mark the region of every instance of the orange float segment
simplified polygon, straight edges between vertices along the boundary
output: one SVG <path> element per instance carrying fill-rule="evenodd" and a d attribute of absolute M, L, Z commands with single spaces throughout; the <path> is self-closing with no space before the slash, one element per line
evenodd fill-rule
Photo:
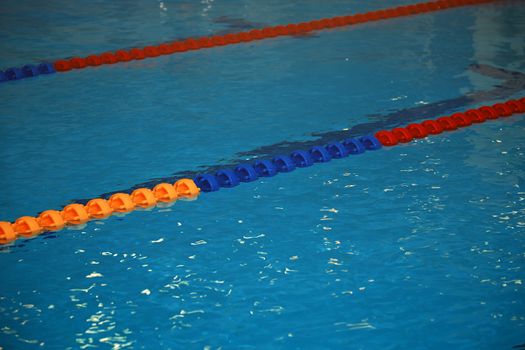
<path fill-rule="evenodd" d="M 109 199 L 109 204 L 112 209 L 116 212 L 128 212 L 134 209 L 135 205 L 130 195 L 125 193 L 117 193 L 112 195 Z"/>
<path fill-rule="evenodd" d="M 131 198 L 133 202 L 137 206 L 139 206 L 145 208 L 154 206 L 157 202 L 157 200 L 152 190 L 151 190 L 147 188 L 141 188 L 134 190 L 131 195 Z"/>
<path fill-rule="evenodd" d="M 21 236 L 28 237 L 41 233 L 43 230 L 36 218 L 29 216 L 24 216 L 14 221 L 13 228 L 16 233 Z"/>
<path fill-rule="evenodd" d="M 70 204 L 65 207 L 62 211 L 62 215 L 64 219 L 68 224 L 77 225 L 85 223 L 89 220 L 89 216 L 84 206 L 80 204 Z"/>
<path fill-rule="evenodd" d="M 51 231 L 57 231 L 63 229 L 65 225 L 64 219 L 59 211 L 53 210 L 48 210 L 41 213 L 38 218 L 38 222 L 41 227 L 46 230 Z"/>
<path fill-rule="evenodd" d="M 192 179 L 181 179 L 174 183 L 174 185 L 175 189 L 179 197 L 191 198 L 199 196 L 200 190 Z"/>
<path fill-rule="evenodd" d="M 177 191 L 176 190 L 174 186 L 168 183 L 160 183 L 153 188 L 153 193 L 157 200 L 161 202 L 170 202 L 175 201 L 178 197 Z"/>
<path fill-rule="evenodd" d="M 12 224 L 8 222 L 0 222 L 0 244 L 6 244 L 11 242 L 15 240 L 17 236 L 15 232 Z"/>
<path fill-rule="evenodd" d="M 109 205 L 108 201 L 100 198 L 90 200 L 85 207 L 88 214 L 91 218 L 100 219 L 105 218 L 109 216 L 113 213 L 113 209 Z"/>

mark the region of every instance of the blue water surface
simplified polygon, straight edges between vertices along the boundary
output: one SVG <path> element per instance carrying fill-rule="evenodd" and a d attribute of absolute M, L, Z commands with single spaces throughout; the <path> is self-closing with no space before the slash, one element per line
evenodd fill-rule
<path fill-rule="evenodd" d="M 0 349 L 447 349 L 510 349 L 525 343 L 525 168 L 523 115 L 516 115 L 395 147 L 353 156 L 200 196 L 197 200 L 119 216 L 0 247 Z M 284 37 L 4 83 L 0 83 L 0 219 L 8 221 L 114 191 L 128 191 L 142 183 L 153 183 L 258 157 L 264 158 L 356 131 L 371 132 L 525 95 L 525 3 L 504 1 L 314 33 L 303 37 Z M 383 8 L 410 1 L 284 1 L 225 0 L 136 2 L 4 0 L 0 6 L 0 68 L 158 43 L 178 38 L 230 32 Z"/>

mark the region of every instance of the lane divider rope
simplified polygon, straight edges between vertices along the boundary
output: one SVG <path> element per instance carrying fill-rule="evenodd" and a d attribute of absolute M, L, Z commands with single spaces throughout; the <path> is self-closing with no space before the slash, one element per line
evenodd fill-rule
<path fill-rule="evenodd" d="M 113 194 L 109 199 L 97 198 L 91 200 L 85 205 L 75 203 L 65 206 L 61 211 L 55 210 L 46 210 L 37 217 L 25 216 L 18 218 L 14 223 L 6 222 L 0 222 L 0 245 L 10 243 L 20 237 L 29 238 L 47 231 L 58 231 L 68 226 L 82 225 L 91 220 L 97 220 L 104 219 L 115 213 L 127 213 L 140 208 L 145 209 L 150 208 L 160 203 L 171 203 L 179 199 L 191 200 L 199 196 L 200 190 L 191 179 L 180 179 L 172 185 L 168 183 L 160 183 L 152 189 L 146 188 L 135 189 L 131 194 L 123 193 Z"/>
<path fill-rule="evenodd" d="M 378 150 L 384 146 L 389 147 L 454 130 L 490 120 L 509 117 L 514 114 L 525 113 L 525 97 L 518 100 L 514 99 L 504 102 L 452 114 L 389 130 L 381 130 L 371 135 L 331 142 L 325 145 L 314 146 L 308 150 L 297 150 L 288 155 L 278 155 L 271 159 L 259 159 L 252 163 L 243 163 L 232 169 L 222 169 L 212 174 L 197 175 L 193 180 L 182 179 L 173 184 L 163 183 L 156 185 L 153 189 L 141 188 L 134 190 L 131 194 L 123 193 L 113 194 L 108 200 L 100 198 L 90 200 L 86 205 L 72 204 L 64 207 L 62 211 L 46 210 L 37 217 L 24 216 L 13 222 L 0 222 L 0 244 L 8 244 L 20 237 L 30 238 L 45 231 L 59 231 L 67 225 L 80 225 L 90 220 L 103 219 L 116 212 L 124 213 L 139 208 L 150 208 L 161 202 L 172 202 L 179 198 L 195 198 L 201 192 L 213 192 L 223 188 L 232 188 L 244 182 L 252 182 L 261 177 L 272 177 L 280 173 L 286 173 L 318 163 L 323 163 L 372 150 Z"/>
<path fill-rule="evenodd" d="M 304 22 L 281 25 L 222 35 L 206 36 L 165 43 L 156 46 L 151 45 L 140 48 L 133 48 L 129 50 L 119 50 L 115 52 L 107 52 L 97 55 L 90 55 L 86 57 L 75 57 L 68 59 L 61 59 L 51 63 L 42 63 L 38 66 L 26 65 L 20 68 L 10 68 L 4 71 L 0 71 L 0 82 L 34 77 L 43 74 L 49 74 L 57 72 L 67 72 L 72 70 L 131 61 L 139 60 L 189 51 L 236 44 L 271 38 L 304 34 L 314 31 L 329 29 L 394 18 L 433 12 L 458 7 L 500 1 L 502 0 L 439 0 L 389 8 L 352 15 L 332 17 Z"/>

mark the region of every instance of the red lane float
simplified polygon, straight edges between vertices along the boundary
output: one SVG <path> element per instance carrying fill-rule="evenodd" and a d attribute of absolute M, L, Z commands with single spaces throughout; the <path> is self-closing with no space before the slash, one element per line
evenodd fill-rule
<path fill-rule="evenodd" d="M 429 135 L 436 135 L 446 131 L 452 131 L 458 128 L 469 126 L 475 123 L 481 123 L 491 119 L 504 118 L 511 116 L 513 114 L 525 113 L 525 97 L 518 100 L 511 100 L 501 103 L 497 103 L 491 106 L 485 106 L 475 109 L 471 109 L 463 113 L 459 112 L 455 113 L 450 116 L 439 117 L 435 120 L 426 120 L 420 123 L 413 123 L 408 125 L 404 128 L 395 128 L 391 130 L 381 130 L 374 135 L 381 143 L 384 146 L 393 146 L 402 143 L 410 142 L 414 138 L 423 138 Z"/>
<path fill-rule="evenodd" d="M 284 36 L 304 34 L 312 31 L 330 29 L 374 21 L 383 20 L 443 10 L 451 8 L 493 2 L 501 0 L 441 0 L 389 8 L 352 15 L 324 18 L 307 22 L 281 25 L 222 35 L 207 36 L 195 38 L 190 38 L 180 41 L 164 43 L 157 46 L 149 45 L 142 48 L 134 48 L 130 50 L 118 50 L 114 53 L 108 52 L 98 55 L 91 55 L 85 58 L 75 58 L 68 60 L 61 59 L 53 63 L 57 72 L 66 72 L 70 70 L 129 61 L 150 58 L 193 50 L 197 50 L 252 41 Z"/>

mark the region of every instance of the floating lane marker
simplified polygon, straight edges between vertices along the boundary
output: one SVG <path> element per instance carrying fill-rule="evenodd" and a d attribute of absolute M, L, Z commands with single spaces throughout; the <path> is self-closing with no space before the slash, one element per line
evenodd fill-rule
<path fill-rule="evenodd" d="M 4 71 L 0 71 L 0 81 L 17 80 L 36 76 L 42 74 L 48 74 L 58 72 L 67 72 L 72 70 L 131 61 L 196 50 L 242 43 L 284 36 L 290 36 L 304 34 L 309 32 L 348 26 L 364 23 L 438 11 L 463 6 L 494 2 L 503 0 L 440 0 L 390 8 L 351 15 L 326 18 L 305 22 L 269 27 L 222 35 L 206 36 L 165 43 L 156 46 L 152 45 L 141 48 L 133 48 L 129 50 L 119 50 L 115 52 L 107 52 L 97 55 L 90 55 L 86 57 L 75 57 L 68 59 L 61 59 L 51 63 L 43 63 L 38 66 L 27 65 L 20 68 L 10 68 Z"/>
<path fill-rule="evenodd" d="M 197 175 L 194 180 L 198 187 L 204 192 L 211 192 L 216 191 L 223 187 L 227 188 L 236 186 L 241 183 L 254 181 L 261 177 L 272 177 L 279 173 L 292 171 L 299 167 L 307 167 L 317 163 L 323 163 L 334 159 L 343 158 L 351 155 L 360 154 L 366 151 L 379 149 L 383 146 L 389 147 L 432 135 L 436 135 L 486 121 L 525 112 L 525 97 L 518 100 L 511 100 L 501 103 L 469 110 L 463 113 L 455 113 L 450 116 L 445 116 L 432 120 L 426 120 L 420 123 L 412 123 L 403 128 L 395 128 L 391 130 L 381 130 L 372 135 L 363 136 L 358 138 L 352 138 L 313 147 L 307 151 L 301 150 L 293 152 L 289 155 L 279 155 L 270 160 L 258 160 L 251 164 L 247 163 L 239 165 L 234 169 L 222 169 L 213 174 L 207 174 Z"/>
<path fill-rule="evenodd" d="M 126 213 L 141 208 L 150 208 L 160 203 L 169 203 L 181 199 L 193 199 L 199 195 L 200 191 L 192 179 L 180 179 L 175 184 L 163 183 L 156 185 L 153 189 L 141 188 L 134 190 L 131 194 L 119 193 L 114 194 L 108 199 L 97 198 L 91 200 L 85 205 L 76 203 L 65 206 L 61 211 L 53 210 L 46 210 L 37 217 L 25 216 L 18 218 L 14 223 L 6 222 L 0 222 L 0 244 L 11 243 L 19 237 L 29 238 L 46 231 L 58 231 L 68 226 L 81 225 L 91 220 L 104 219 L 115 213 Z"/>
<path fill-rule="evenodd" d="M 509 117 L 514 114 L 525 113 L 525 97 L 518 100 L 509 100 L 505 102 L 453 114 L 390 130 L 382 130 L 370 135 L 331 142 L 325 145 L 314 146 L 308 150 L 297 150 L 288 155 L 278 155 L 271 159 L 260 159 L 252 163 L 241 164 L 233 169 L 222 169 L 212 174 L 197 175 L 193 180 L 181 179 L 173 185 L 166 183 L 157 184 L 153 189 L 141 188 L 134 190 L 131 194 L 117 193 L 106 199 L 98 198 L 90 200 L 86 205 L 78 204 L 69 204 L 61 210 L 46 210 L 37 217 L 24 216 L 13 222 L 0 222 L 0 244 L 12 243 L 19 237 L 29 238 L 46 231 L 58 231 L 69 225 L 71 226 L 83 224 L 90 220 L 103 219 L 114 213 L 126 213 L 138 208 L 147 208 L 155 206 L 159 202 L 172 202 L 180 198 L 195 198 L 201 192 L 213 192 L 223 188 L 232 188 L 244 182 L 252 182 L 261 177 L 272 177 L 280 173 L 286 173 L 318 163 L 323 163 L 372 150 L 377 150 L 384 146 L 389 147 L 449 131 L 453 131 L 465 127 L 490 120 Z"/>

